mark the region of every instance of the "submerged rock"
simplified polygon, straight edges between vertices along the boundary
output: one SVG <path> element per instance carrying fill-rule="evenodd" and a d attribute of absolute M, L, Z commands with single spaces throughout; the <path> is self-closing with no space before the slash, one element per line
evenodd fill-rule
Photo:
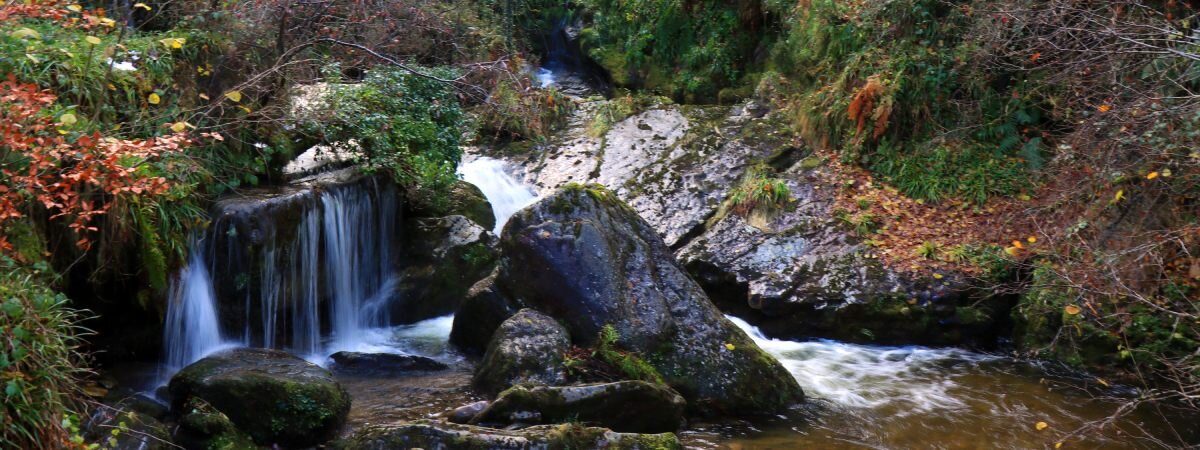
<path fill-rule="evenodd" d="M 516 386 L 503 392 L 484 410 L 475 417 L 472 423 L 546 423 L 550 424 L 567 422 L 578 423 L 609 428 L 616 431 L 642 433 L 673 432 L 682 425 L 686 401 L 676 392 L 668 387 L 641 381 L 621 381 L 617 382 L 572 386 L 552 387 L 542 386 L 532 387 Z"/>
<path fill-rule="evenodd" d="M 497 268 L 488 276 L 471 287 L 455 315 L 449 341 L 459 349 L 468 354 L 481 355 L 485 352 L 497 328 L 520 309 L 518 305 L 500 292 L 495 282 L 500 269 Z"/>
<path fill-rule="evenodd" d="M 417 371 L 434 371 L 448 369 L 447 365 L 427 357 L 415 355 L 405 355 L 382 353 L 365 353 L 341 351 L 330 356 L 333 362 L 332 370 L 341 373 L 370 374 L 382 374 Z"/>
<path fill-rule="evenodd" d="M 560 385 L 566 382 L 564 356 L 571 344 L 567 330 L 552 318 L 531 309 L 524 309 L 503 322 L 494 335 L 482 361 L 476 371 L 473 382 L 480 389 L 489 393 L 497 393 L 517 384 L 528 383 L 539 385 Z"/>
<path fill-rule="evenodd" d="M 672 450 L 682 448 L 674 433 L 652 434 L 619 433 L 603 428 L 593 428 L 570 424 L 539 426 L 513 431 L 427 421 L 417 421 L 409 424 L 376 426 L 363 428 L 341 443 L 340 448 L 348 450 L 383 450 L 416 448 L 433 449 L 478 450 L 584 449 L 661 450 Z"/>
<path fill-rule="evenodd" d="M 335 381 L 329 371 L 284 352 L 275 350 L 242 348 L 220 352 L 206 357 L 182 370 L 171 379 L 169 386 L 174 411 L 183 411 L 190 398 L 202 399 L 224 415 L 261 446 L 275 444 L 291 447 L 304 447 L 318 445 L 332 438 L 346 420 L 350 405 L 350 398 L 344 388 Z"/>
<path fill-rule="evenodd" d="M 602 326 L 611 325 L 617 330 L 621 347 L 638 353 L 661 373 L 665 381 L 684 396 L 697 412 L 766 414 L 783 409 L 804 397 L 795 379 L 776 360 L 758 348 L 750 338 L 722 315 L 698 284 L 676 263 L 672 254 L 653 228 L 630 208 L 603 187 L 571 185 L 516 214 L 507 225 L 501 243 L 503 254 L 498 284 L 520 301 L 563 321 L 575 345 L 594 345 Z"/>

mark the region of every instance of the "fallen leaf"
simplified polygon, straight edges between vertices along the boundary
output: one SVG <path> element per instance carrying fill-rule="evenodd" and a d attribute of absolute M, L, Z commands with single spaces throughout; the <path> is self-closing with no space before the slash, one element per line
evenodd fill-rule
<path fill-rule="evenodd" d="M 77 13 L 82 11 L 82 6 L 77 4 L 73 4 L 66 7 L 70 11 L 75 12 Z"/>
<path fill-rule="evenodd" d="M 59 117 L 59 122 L 61 125 L 69 127 L 77 123 L 77 117 L 72 113 L 66 113 Z"/>
<path fill-rule="evenodd" d="M 234 102 L 240 102 L 242 95 L 240 91 L 230 91 L 224 94 L 226 98 Z"/>
<path fill-rule="evenodd" d="M 1069 315 L 1076 315 L 1080 314 L 1081 310 L 1078 306 L 1074 305 L 1068 305 L 1064 307 L 1064 311 Z"/>
<path fill-rule="evenodd" d="M 134 4 L 133 7 L 137 8 L 141 8 L 147 11 L 149 11 L 153 9 L 151 7 L 144 3 L 139 2 Z"/>
<path fill-rule="evenodd" d="M 1037 422 L 1035 426 L 1036 430 L 1041 431 L 1049 427 L 1049 425 L 1045 422 Z"/>
<path fill-rule="evenodd" d="M 147 100 L 151 105 L 156 105 L 160 103 L 161 99 L 159 95 L 155 93 L 150 93 Z"/>
<path fill-rule="evenodd" d="M 1148 180 L 1152 180 L 1158 177 L 1160 173 L 1156 171 L 1152 171 L 1146 175 L 1146 179 Z"/>
<path fill-rule="evenodd" d="M 30 38 L 40 38 L 40 34 L 36 31 L 32 29 L 28 28 L 20 28 L 10 33 L 11 37 L 19 39 Z"/>
<path fill-rule="evenodd" d="M 1121 201 L 1124 197 L 1124 191 L 1122 190 L 1118 190 L 1115 194 L 1112 203 L 1116 203 Z"/>
<path fill-rule="evenodd" d="M 95 36 L 86 36 L 85 39 L 86 42 L 92 45 L 98 45 L 102 43 L 101 39 Z"/>
<path fill-rule="evenodd" d="M 735 345 L 731 343 L 725 343 L 725 345 L 724 345 L 727 350 L 731 351 L 735 350 Z"/>
<path fill-rule="evenodd" d="M 1166 177 L 1170 177 L 1172 174 L 1171 170 L 1168 168 L 1164 168 L 1161 172 L 1161 176 Z"/>
<path fill-rule="evenodd" d="M 1029 236 L 1026 240 L 1030 243 L 1036 243 L 1037 241 L 1037 240 L 1036 236 Z"/>
<path fill-rule="evenodd" d="M 1112 107 L 1111 106 L 1107 104 L 1102 104 L 1104 105 L 1101 105 L 1097 108 L 1099 112 L 1104 113 L 1106 113 L 1110 111 Z"/>

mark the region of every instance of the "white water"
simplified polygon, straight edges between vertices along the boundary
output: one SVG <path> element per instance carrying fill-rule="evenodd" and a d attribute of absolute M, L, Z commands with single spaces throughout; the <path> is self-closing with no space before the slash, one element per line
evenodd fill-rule
<path fill-rule="evenodd" d="M 233 214 L 216 222 L 205 238 L 193 242 L 189 264 L 180 272 L 173 283 L 164 334 L 164 375 L 168 375 L 218 349 L 236 345 L 285 349 L 311 360 L 321 360 L 335 351 L 360 348 L 374 340 L 373 331 L 390 325 L 386 306 L 396 285 L 391 241 L 396 235 L 397 201 L 394 189 L 372 185 L 340 187 L 319 192 L 317 201 L 308 202 L 298 223 L 278 225 L 295 228 L 293 233 L 279 233 L 269 226 L 258 231 L 268 235 L 259 241 L 236 235 L 236 225 L 245 219 Z M 232 330 L 220 330 L 219 292 L 233 291 L 229 286 L 220 286 L 226 290 L 214 289 L 213 277 L 224 280 L 234 279 L 244 293 L 244 316 Z M 257 248 L 259 274 L 245 274 L 251 248 Z M 328 301 L 328 308 L 319 307 L 323 297 Z M 323 325 L 332 333 L 322 336 Z"/>
<path fill-rule="evenodd" d="M 458 172 L 463 180 L 476 186 L 480 189 L 491 204 L 496 220 L 496 224 L 493 233 L 499 235 L 505 223 L 514 213 L 531 204 L 537 199 L 536 194 L 528 187 L 506 172 L 504 162 L 493 158 L 481 157 L 459 167 Z"/>
<path fill-rule="evenodd" d="M 213 291 L 210 276 L 203 260 L 198 253 L 194 253 L 187 264 L 171 282 L 167 316 L 165 326 L 165 352 L 167 356 L 165 362 L 165 370 L 172 373 L 212 352 L 229 345 L 223 341 L 219 328 Z"/>
<path fill-rule="evenodd" d="M 744 331 L 764 350 L 776 357 L 798 381 L 808 396 L 824 399 L 841 406 L 868 409 L 886 406 L 894 408 L 904 415 L 963 409 L 968 406 L 951 392 L 959 387 L 952 376 L 947 375 L 947 366 L 961 365 L 968 366 L 999 358 L 957 349 L 936 349 L 916 346 L 896 347 L 869 346 L 826 341 L 801 342 L 772 339 L 763 335 L 759 329 L 736 317 L 726 316 Z"/>
<path fill-rule="evenodd" d="M 539 87 L 544 89 L 554 85 L 555 81 L 555 77 L 554 73 L 550 69 L 544 68 L 538 68 L 535 74 L 535 77 L 539 83 Z"/>

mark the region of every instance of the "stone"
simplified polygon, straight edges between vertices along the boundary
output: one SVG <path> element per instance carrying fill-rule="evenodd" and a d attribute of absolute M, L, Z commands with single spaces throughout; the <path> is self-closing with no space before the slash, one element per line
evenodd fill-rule
<path fill-rule="evenodd" d="M 562 385 L 566 380 L 564 357 L 571 343 L 567 330 L 552 318 L 531 309 L 523 309 L 503 322 L 493 335 L 491 342 L 473 377 L 473 384 L 486 393 L 494 394 L 518 384 L 527 383 L 538 385 Z"/>
<path fill-rule="evenodd" d="M 469 288 L 475 283 L 484 278 L 493 270 L 495 263 L 495 237 L 483 227 L 464 216 L 454 215 L 441 217 L 411 219 L 405 222 L 405 244 L 397 294 L 389 303 L 390 316 L 408 323 L 454 313 L 467 295 Z"/>
<path fill-rule="evenodd" d="M 529 417 L 539 417 L 541 423 L 548 424 L 570 422 L 602 427 L 621 432 L 648 433 L 673 432 L 682 426 L 686 403 L 684 398 L 668 387 L 643 381 L 620 381 L 609 383 L 602 383 L 572 386 L 538 386 L 534 387 L 516 386 L 504 391 L 484 410 L 474 417 L 473 423 L 489 423 L 506 424 L 527 422 Z"/>
<path fill-rule="evenodd" d="M 618 332 L 618 346 L 639 354 L 662 375 L 666 383 L 683 395 L 693 410 L 703 414 L 768 414 L 783 410 L 804 398 L 798 383 L 777 360 L 764 352 L 714 306 L 700 286 L 676 263 L 673 254 L 651 226 L 611 192 L 598 185 L 570 185 L 512 216 L 501 239 L 502 257 L 498 285 L 520 301 L 562 321 L 576 345 L 594 345 L 603 326 L 610 325 Z"/>
<path fill-rule="evenodd" d="M 173 409 L 180 412 L 190 398 L 202 399 L 230 419 L 233 424 L 260 445 L 280 445 L 290 447 L 305 447 L 318 445 L 333 438 L 347 418 L 351 398 L 328 370 L 282 351 L 266 349 L 239 348 L 215 353 L 188 366 L 172 377 L 169 386 Z"/>
<path fill-rule="evenodd" d="M 340 447 L 346 450 L 383 450 L 416 448 L 433 449 L 480 450 L 582 449 L 661 450 L 673 450 L 682 448 L 674 433 L 648 434 L 619 433 L 607 429 L 588 427 L 572 424 L 535 426 L 519 430 L 502 430 L 475 426 L 452 424 L 423 420 L 404 424 L 375 426 L 363 428 L 341 443 Z"/>
<path fill-rule="evenodd" d="M 498 272 L 498 267 L 488 276 L 471 287 L 455 315 L 449 341 L 464 353 L 472 355 L 482 355 L 486 350 L 496 329 L 506 320 L 520 310 L 519 306 L 499 291 L 495 283 Z"/>
<path fill-rule="evenodd" d="M 427 357 L 415 355 L 405 355 L 382 353 L 368 353 L 341 351 L 330 355 L 333 362 L 331 370 L 338 373 L 369 374 L 390 374 L 417 371 L 435 371 L 448 369 L 447 365 Z"/>
<path fill-rule="evenodd" d="M 195 398 L 188 400 L 180 414 L 174 437 L 176 443 L 186 449 L 192 449 L 249 450 L 258 448 L 250 437 L 236 427 L 228 417 L 202 400 Z"/>
<path fill-rule="evenodd" d="M 461 406 L 447 413 L 446 418 L 450 423 L 465 424 L 471 422 L 478 414 L 487 408 L 490 403 L 487 401 L 478 401 L 465 405 Z"/>

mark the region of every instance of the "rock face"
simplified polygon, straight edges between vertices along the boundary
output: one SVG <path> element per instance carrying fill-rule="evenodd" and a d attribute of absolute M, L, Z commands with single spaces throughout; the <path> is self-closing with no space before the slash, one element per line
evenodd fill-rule
<path fill-rule="evenodd" d="M 537 386 L 533 387 L 516 386 L 501 393 L 496 400 L 474 418 L 473 423 L 523 424 L 577 422 L 624 432 L 647 433 L 673 432 L 682 425 L 686 401 L 676 392 L 668 387 L 641 381 L 620 381 L 620 382 L 558 387 Z"/>
<path fill-rule="evenodd" d="M 399 322 L 408 323 L 453 313 L 463 301 L 470 287 L 491 272 L 495 264 L 495 237 L 479 224 L 462 215 L 412 219 L 406 222 L 403 258 L 398 294 L 390 303 L 390 316 Z"/>
<path fill-rule="evenodd" d="M 347 450 L 383 450 L 415 448 L 469 450 L 585 449 L 658 450 L 672 450 L 682 448 L 674 433 L 652 434 L 639 434 L 619 433 L 601 428 L 591 428 L 568 424 L 552 426 L 537 426 L 515 431 L 424 421 L 418 421 L 408 424 L 368 427 L 357 432 L 340 446 Z"/>
<path fill-rule="evenodd" d="M 404 355 L 381 353 L 364 353 L 343 351 L 334 353 L 331 357 L 334 363 L 332 370 L 339 373 L 372 374 L 385 374 L 401 372 L 422 371 L 434 371 L 448 369 L 447 365 L 427 357 L 412 355 Z"/>
<path fill-rule="evenodd" d="M 650 225 L 612 193 L 598 186 L 570 185 L 515 215 L 506 227 L 501 243 L 503 254 L 498 282 L 503 292 L 564 322 L 575 345 L 593 345 L 602 327 L 610 324 L 617 330 L 621 347 L 638 353 L 661 373 L 667 383 L 688 399 L 690 407 L 701 413 L 771 413 L 802 399 L 802 393 L 794 378 L 777 362 L 723 316 L 696 282 L 676 263 L 671 252 Z"/>
<path fill-rule="evenodd" d="M 975 311 L 960 285 L 944 280 L 912 280 L 883 267 L 847 225 L 835 219 L 832 189 L 816 189 L 818 176 L 828 171 L 821 159 L 805 152 L 798 138 L 788 134 L 786 119 L 751 101 L 731 108 L 659 105 L 619 122 L 600 138 L 585 134 L 586 125 L 598 107 L 585 102 L 571 120 L 572 125 L 542 150 L 508 160 L 525 171 L 525 180 L 546 195 L 570 183 L 597 183 L 605 185 L 621 200 L 630 205 L 675 252 L 677 257 L 717 303 L 758 325 L 773 336 L 826 337 L 871 342 L 950 344 L 968 341 L 994 327 L 1004 305 L 984 311 Z M 752 171 L 765 167 L 790 187 L 791 206 L 772 215 L 754 214 L 745 217 L 730 213 L 728 200 Z M 901 320 L 909 327 L 901 330 L 884 324 Z"/>
<path fill-rule="evenodd" d="M 498 267 L 486 278 L 478 282 L 469 289 L 464 300 L 455 315 L 449 341 L 462 351 L 469 354 L 482 355 L 486 350 L 495 332 L 504 320 L 513 315 L 520 309 L 518 305 L 499 291 L 495 281 L 499 273 Z"/>
<path fill-rule="evenodd" d="M 174 411 L 181 411 L 191 398 L 203 400 L 225 416 L 260 445 L 278 444 L 288 447 L 308 447 L 323 443 L 333 437 L 345 421 L 350 407 L 350 396 L 333 378 L 329 371 L 284 352 L 265 349 L 233 349 L 211 355 L 185 368 L 173 377 L 168 385 Z"/>
<path fill-rule="evenodd" d="M 473 381 L 476 386 L 486 392 L 494 394 L 517 384 L 528 383 L 539 385 L 559 385 L 567 381 L 563 359 L 571 342 L 567 330 L 552 318 L 533 310 L 524 309 L 504 321 L 496 331 L 482 361 L 476 371 Z"/>

